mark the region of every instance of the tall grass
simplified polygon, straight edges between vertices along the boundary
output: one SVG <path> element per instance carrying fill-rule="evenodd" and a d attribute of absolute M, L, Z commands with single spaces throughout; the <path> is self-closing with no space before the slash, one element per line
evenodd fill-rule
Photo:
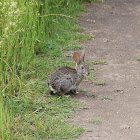
<path fill-rule="evenodd" d="M 1 97 L 0 102 L 0 137 L 2 140 L 6 140 L 4 139 L 9 140 L 10 140 L 12 135 L 14 134 L 12 132 L 11 134 L 11 129 L 14 129 L 12 128 L 13 124 L 12 119 L 12 114 L 9 109 L 5 106 L 3 99 Z"/>
<path fill-rule="evenodd" d="M 66 0 L 49 0 L 45 1 L 33 0 L 2 0 L 0 3 L 0 61 L 0 87 L 1 91 L 6 93 L 9 92 L 13 94 L 20 91 L 24 77 L 24 73 L 30 66 L 35 55 L 49 48 L 56 47 L 57 43 L 57 48 L 62 49 L 61 45 L 65 45 L 64 41 L 70 40 L 67 38 L 62 39 L 62 35 L 67 34 L 65 30 L 69 29 L 69 22 L 67 22 L 67 18 L 71 18 L 77 15 L 80 8 L 79 1 L 71 0 L 72 1 Z M 65 28 L 61 27 L 65 26 Z"/>
<path fill-rule="evenodd" d="M 8 1 L 2 1 L 1 8 L 1 30 L 0 59 L 0 70 L 1 80 L 0 78 L 1 87 L 2 91 L 13 93 L 18 91 L 22 81 L 23 76 L 22 72 L 27 69 L 29 64 L 32 60 L 34 54 L 34 50 L 35 40 L 37 36 L 36 25 L 35 23 L 38 17 L 37 12 L 33 12 L 35 11 L 35 1 L 31 3 L 32 2 L 26 1 L 28 2 L 24 1 L 17 0 L 19 1 L 10 0 L 6 0 Z"/>

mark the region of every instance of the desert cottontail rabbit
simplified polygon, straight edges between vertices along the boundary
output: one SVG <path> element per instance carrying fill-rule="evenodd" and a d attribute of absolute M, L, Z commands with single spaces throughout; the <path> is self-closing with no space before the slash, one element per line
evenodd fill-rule
<path fill-rule="evenodd" d="M 81 56 L 78 52 L 74 52 L 73 57 L 73 58 L 76 63 L 75 69 L 67 66 L 64 66 L 59 68 L 51 74 L 49 78 L 48 79 L 48 86 L 50 90 L 51 95 L 52 94 L 55 94 L 57 91 L 61 97 L 62 96 L 68 91 L 72 91 L 71 90 L 76 94 L 76 90 L 78 86 L 84 77 L 85 76 L 89 75 L 89 71 L 88 64 L 87 66 L 84 62 L 85 51 L 83 49 L 81 52 Z"/>

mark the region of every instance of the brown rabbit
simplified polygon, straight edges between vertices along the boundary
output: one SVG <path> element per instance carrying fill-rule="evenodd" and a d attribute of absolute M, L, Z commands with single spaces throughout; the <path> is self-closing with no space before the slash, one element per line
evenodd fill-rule
<path fill-rule="evenodd" d="M 81 58 L 78 52 L 74 52 L 73 57 L 73 58 L 76 63 L 75 69 L 67 66 L 64 66 L 59 68 L 51 74 L 48 80 L 48 86 L 50 90 L 51 94 L 55 94 L 56 92 L 60 93 L 58 94 L 62 96 L 68 91 L 72 91 L 71 90 L 76 94 L 76 91 L 78 86 L 83 79 L 85 75 L 86 76 L 89 75 L 89 69 L 88 65 L 84 63 L 84 60 L 85 52 L 83 49 L 81 52 Z"/>

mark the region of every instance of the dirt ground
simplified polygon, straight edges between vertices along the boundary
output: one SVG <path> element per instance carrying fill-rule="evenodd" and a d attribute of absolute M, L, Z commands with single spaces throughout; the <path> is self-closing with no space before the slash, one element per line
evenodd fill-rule
<path fill-rule="evenodd" d="M 105 61 L 109 64 L 105 65 L 91 65 L 95 70 L 96 79 L 90 80 L 86 82 L 82 81 L 80 89 L 81 88 L 88 92 L 84 93 L 81 92 L 73 98 L 84 104 L 84 107 L 78 111 L 76 111 L 73 117 L 69 119 L 70 123 L 76 124 L 86 129 L 86 133 L 82 134 L 79 140 L 140 140 L 140 62 L 137 61 L 137 58 L 140 58 L 140 0 L 106 0 L 105 2 L 98 4 L 87 4 L 86 6 L 88 10 L 80 20 L 80 26 L 81 26 L 87 29 L 81 33 L 83 33 L 96 35 L 96 38 L 89 41 L 81 44 L 86 51 L 86 60 L 93 61 L 98 60 Z M 104 82 L 107 84 L 104 86 L 95 86 L 93 82 Z M 96 98 L 88 97 L 89 94 L 93 94 L 98 96 Z M 99 124 L 95 124 L 90 122 L 93 121 L 98 122 L 99 119 Z"/>

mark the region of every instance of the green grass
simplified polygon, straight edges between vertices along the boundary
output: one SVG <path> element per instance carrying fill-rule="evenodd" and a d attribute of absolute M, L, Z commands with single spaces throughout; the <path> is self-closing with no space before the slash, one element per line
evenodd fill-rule
<path fill-rule="evenodd" d="M 9 0 L 6 1 L 2 0 L 0 4 L 0 53 L 0 88 L 3 92 L 7 93 L 8 91 L 13 94 L 19 90 L 20 90 L 24 81 L 24 74 L 29 68 L 31 66 L 35 56 L 48 51 L 53 50 L 55 54 L 53 55 L 58 55 L 57 52 L 61 53 L 62 50 L 69 50 L 73 49 L 76 50 L 82 48 L 78 44 L 79 41 L 85 41 L 90 39 L 92 37 L 89 35 L 79 34 L 77 31 L 83 30 L 83 28 L 77 26 L 76 23 L 77 22 L 76 17 L 81 14 L 79 13 L 85 9 L 80 5 L 81 1 L 77 1 L 73 0 L 67 2 L 62 0 L 58 2 L 57 0 L 51 1 L 52 0 L 45 1 L 41 1 L 33 0 L 31 3 L 30 0 L 26 2 L 20 0 L 14 1 Z M 21 5 L 20 3 L 25 3 L 25 5 Z"/>
<path fill-rule="evenodd" d="M 107 84 L 104 82 L 94 82 L 94 85 L 99 86 L 105 86 Z"/>
<path fill-rule="evenodd" d="M 14 123 L 13 125 L 12 118 L 13 120 L 13 115 L 11 111 L 11 109 L 10 111 L 6 105 L 5 107 L 5 104 L 2 97 L 1 99 L 0 97 L 0 139 L 5 140 L 5 139 L 10 140 L 14 134 L 15 133 L 11 132 L 11 129 L 13 129 Z"/>
<path fill-rule="evenodd" d="M 140 62 L 140 58 L 139 58 L 136 60 Z"/>
<path fill-rule="evenodd" d="M 97 79 L 96 78 L 95 76 L 90 74 L 91 75 L 86 76 L 84 80 L 84 81 L 88 81 L 93 79 Z"/>
<path fill-rule="evenodd" d="M 93 94 L 87 94 L 86 96 L 88 97 L 97 98 L 97 95 Z"/>
<path fill-rule="evenodd" d="M 82 0 L 70 0 L 72 1 L 56 0 L 40 1 L 34 0 L 30 1 L 22 0 L 2 0 L 0 3 L 0 139 L 17 139 L 21 140 L 26 139 L 36 139 L 34 140 L 43 139 L 71 139 L 78 136 L 85 131 L 84 129 L 77 126 L 68 124 L 66 120 L 67 116 L 72 116 L 74 110 L 76 110 L 80 105 L 74 100 L 70 98 L 63 98 L 56 96 L 50 96 L 47 86 L 47 79 L 51 72 L 52 72 L 57 68 L 65 65 L 73 67 L 75 63 L 64 60 L 63 50 L 77 50 L 82 48 L 78 45 L 79 41 L 86 41 L 96 36 L 92 35 L 87 35 L 76 33 L 85 29 L 78 26 L 76 17 L 81 15 L 81 13 L 85 9 L 81 6 Z"/>
<path fill-rule="evenodd" d="M 105 65 L 109 64 L 105 61 L 101 60 L 96 60 L 91 62 L 95 65 Z"/>
<path fill-rule="evenodd" d="M 97 125 L 101 124 L 103 122 L 100 120 L 91 120 L 90 123 Z"/>
<path fill-rule="evenodd" d="M 2 110 L 6 113 L 2 112 L 3 118 L 7 116 L 11 121 L 5 121 L 6 125 L 10 128 L 15 128 L 13 129 L 5 130 L 2 135 L 0 132 L 0 137 L 7 138 L 7 133 L 10 134 L 9 138 L 18 139 L 67 139 L 79 136 L 85 130 L 77 126 L 68 124 L 65 118 L 73 115 L 74 110 L 75 110 L 81 106 L 74 100 L 70 98 L 64 98 L 57 96 L 51 96 L 48 91 L 48 89 L 46 85 L 48 76 L 53 70 L 62 65 L 66 65 L 71 66 L 71 62 L 65 61 L 61 55 L 58 55 L 56 58 L 51 56 L 55 53 L 50 51 L 47 55 L 43 54 L 37 56 L 32 63 L 32 66 L 23 74 L 26 78 L 23 87 L 21 91 L 17 96 L 11 97 L 4 97 L 4 103 L 7 104 L 8 110 Z M 9 110 L 13 113 L 8 114 Z M 0 130 L 4 128 L 1 125 Z M 5 120 L 0 120 L 3 121 Z"/>
<path fill-rule="evenodd" d="M 78 89 L 78 92 L 86 93 L 87 91 L 83 89 Z"/>
<path fill-rule="evenodd" d="M 103 96 L 102 99 L 103 100 L 113 100 L 111 98 L 107 96 Z"/>
<path fill-rule="evenodd" d="M 101 2 L 101 0 L 89 0 L 92 2 L 97 3 Z"/>
<path fill-rule="evenodd" d="M 96 3 L 100 3 L 102 1 L 100 0 L 82 0 L 85 2 Z"/>

